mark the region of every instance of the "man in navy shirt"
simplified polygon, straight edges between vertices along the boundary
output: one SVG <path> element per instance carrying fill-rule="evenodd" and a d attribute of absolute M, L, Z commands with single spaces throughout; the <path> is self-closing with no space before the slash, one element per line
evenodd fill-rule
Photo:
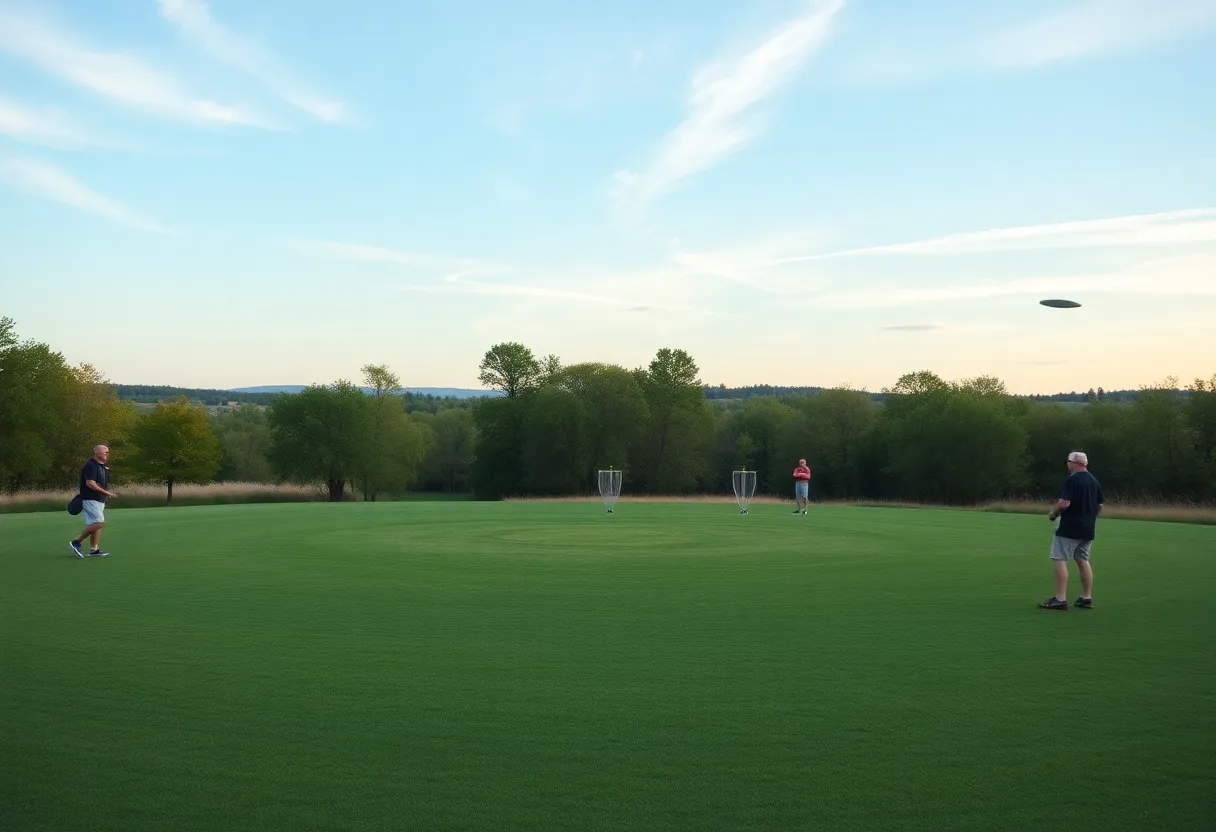
<path fill-rule="evenodd" d="M 1042 609 L 1067 610 L 1068 561 L 1076 560 L 1082 586 L 1082 593 L 1075 604 L 1078 608 L 1093 609 L 1092 591 L 1093 576 L 1089 558 L 1097 520 L 1103 506 L 1103 493 L 1098 480 L 1089 472 L 1087 454 L 1077 451 L 1069 454 L 1068 461 L 1069 476 L 1066 480 L 1057 503 L 1048 517 L 1053 521 L 1058 517 L 1060 521 L 1056 531 L 1051 552 L 1055 575 L 1056 595 L 1039 605 Z"/>
<path fill-rule="evenodd" d="M 91 538 L 90 557 L 104 557 L 108 554 L 100 548 L 100 533 L 105 524 L 104 511 L 106 500 L 118 496 L 113 492 L 108 490 L 108 469 L 105 464 L 109 455 L 109 448 L 104 445 L 96 445 L 93 450 L 93 457 L 85 463 L 80 474 L 79 491 L 82 502 L 86 525 L 81 534 L 70 542 L 70 547 L 77 557 L 84 558 L 81 545 L 85 539 Z"/>

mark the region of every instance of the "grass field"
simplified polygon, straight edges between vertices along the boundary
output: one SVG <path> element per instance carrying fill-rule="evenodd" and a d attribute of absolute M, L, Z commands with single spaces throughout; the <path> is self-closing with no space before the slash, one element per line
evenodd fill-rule
<path fill-rule="evenodd" d="M 782 506 L 760 505 L 741 518 L 729 503 L 622 503 L 612 517 L 587 502 L 251 505 L 110 511 L 106 559 L 75 560 L 65 543 L 78 524 L 64 513 L 0 516 L 0 830 L 468 830 L 1210 829 L 1216 802 L 1216 527 L 1104 520 L 1094 550 L 1097 610 L 1045 613 L 1033 604 L 1051 593 L 1047 519 L 1022 515 L 830 506 L 797 518 Z"/>

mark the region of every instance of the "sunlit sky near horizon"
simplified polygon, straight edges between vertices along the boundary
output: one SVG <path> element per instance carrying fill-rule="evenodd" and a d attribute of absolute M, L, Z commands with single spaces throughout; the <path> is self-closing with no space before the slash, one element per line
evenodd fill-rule
<path fill-rule="evenodd" d="M 215 388 L 357 379 L 361 364 L 388 363 L 408 386 L 477 387 L 477 362 L 494 342 L 523 341 L 539 355 L 643 366 L 661 346 L 686 348 L 709 384 L 851 385 L 877 391 L 907 372 L 928 368 L 947 378 L 998 375 L 1017 393 L 1134 388 L 1170 375 L 1212 377 L 1216 364 L 1216 0 L 1024 0 L 1018 3 L 884 0 L 705 0 L 493 3 L 482 0 L 109 0 L 0 0 L 0 305 L 21 333 L 95 365 L 116 382 Z M 1081 309 L 1055 311 L 1037 303 L 1048 296 L 1077 299 Z"/>

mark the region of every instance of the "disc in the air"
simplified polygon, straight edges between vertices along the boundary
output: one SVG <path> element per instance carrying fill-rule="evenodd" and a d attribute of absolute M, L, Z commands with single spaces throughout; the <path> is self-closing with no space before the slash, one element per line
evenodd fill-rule
<path fill-rule="evenodd" d="M 1082 305 L 1074 301 L 1061 299 L 1046 299 L 1040 301 L 1040 304 L 1046 306 L 1056 308 L 1076 308 Z"/>

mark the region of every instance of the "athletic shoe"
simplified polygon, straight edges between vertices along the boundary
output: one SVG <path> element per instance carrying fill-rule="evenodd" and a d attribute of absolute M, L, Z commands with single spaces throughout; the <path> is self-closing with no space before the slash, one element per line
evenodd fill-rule
<path fill-rule="evenodd" d="M 1092 598 L 1078 598 L 1075 602 L 1075 607 L 1086 609 L 1093 609 L 1093 603 Z"/>
<path fill-rule="evenodd" d="M 74 540 L 69 542 L 69 546 L 78 558 L 83 558 L 84 554 L 82 550 L 79 542 Z"/>
<path fill-rule="evenodd" d="M 106 557 L 110 553 L 97 549 L 99 550 L 91 550 L 89 553 L 89 557 Z"/>
<path fill-rule="evenodd" d="M 1068 610 L 1068 602 L 1054 597 L 1046 601 L 1040 602 L 1038 606 L 1042 609 L 1059 610 Z"/>

